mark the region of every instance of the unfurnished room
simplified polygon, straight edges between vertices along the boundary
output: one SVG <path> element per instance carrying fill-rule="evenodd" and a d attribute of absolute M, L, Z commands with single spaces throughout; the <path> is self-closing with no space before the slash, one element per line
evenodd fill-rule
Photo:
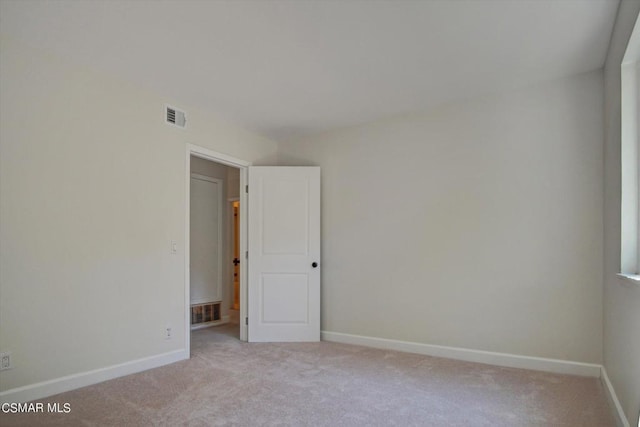
<path fill-rule="evenodd" d="M 0 0 L 0 426 L 389 426 L 640 426 L 640 0 Z"/>

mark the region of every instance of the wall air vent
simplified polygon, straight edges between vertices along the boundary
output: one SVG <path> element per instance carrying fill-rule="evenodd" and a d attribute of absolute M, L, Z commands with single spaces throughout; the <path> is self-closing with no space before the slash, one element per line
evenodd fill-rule
<path fill-rule="evenodd" d="M 165 119 L 166 123 L 180 128 L 186 128 L 186 116 L 185 112 L 177 109 L 171 106 L 165 105 Z"/>

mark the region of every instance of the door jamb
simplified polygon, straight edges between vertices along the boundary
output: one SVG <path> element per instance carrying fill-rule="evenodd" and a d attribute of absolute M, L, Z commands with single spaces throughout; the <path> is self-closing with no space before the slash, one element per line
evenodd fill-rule
<path fill-rule="evenodd" d="M 238 168 L 240 172 L 240 190 L 239 194 L 240 204 L 240 254 L 247 252 L 247 191 L 242 191 L 248 183 L 248 169 L 253 163 L 240 159 L 199 146 L 186 143 L 186 161 L 185 184 L 186 188 L 185 207 L 185 286 L 185 317 L 185 345 L 187 354 L 190 358 L 190 334 L 191 330 L 190 307 L 190 209 L 190 193 L 191 159 L 192 155 L 200 158 L 233 167 Z M 241 269 L 240 286 L 240 341 L 247 341 L 247 326 L 243 320 L 247 317 L 247 263 L 246 258 Z"/>

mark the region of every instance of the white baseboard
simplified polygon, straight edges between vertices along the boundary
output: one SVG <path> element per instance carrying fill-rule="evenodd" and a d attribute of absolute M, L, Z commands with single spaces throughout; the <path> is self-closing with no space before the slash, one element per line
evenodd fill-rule
<path fill-rule="evenodd" d="M 605 368 L 604 369 L 604 365 L 601 370 L 601 380 L 606 391 L 611 406 L 615 409 L 616 421 L 617 426 L 622 427 L 630 427 L 630 424 L 618 399 L 612 384 L 610 381 Z"/>
<path fill-rule="evenodd" d="M 320 339 L 327 341 L 400 351 L 472 362 L 508 367 L 592 377 L 601 377 L 601 365 L 555 359 L 542 358 L 461 348 L 426 344 L 346 334 L 326 331 L 322 331 Z"/>
<path fill-rule="evenodd" d="M 183 349 L 158 355 L 131 361 L 116 365 L 62 377 L 26 386 L 11 389 L 0 393 L 0 403 L 25 402 L 43 398 L 53 395 L 135 373 L 158 367 L 189 358 L 189 352 Z"/>

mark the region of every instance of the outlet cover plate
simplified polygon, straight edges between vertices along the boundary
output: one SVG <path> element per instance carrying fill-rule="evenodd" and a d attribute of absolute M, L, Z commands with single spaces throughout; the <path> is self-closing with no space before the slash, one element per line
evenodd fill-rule
<path fill-rule="evenodd" d="M 4 352 L 0 353 L 0 371 L 2 371 L 12 369 L 11 358 L 11 353 L 7 352 Z"/>

